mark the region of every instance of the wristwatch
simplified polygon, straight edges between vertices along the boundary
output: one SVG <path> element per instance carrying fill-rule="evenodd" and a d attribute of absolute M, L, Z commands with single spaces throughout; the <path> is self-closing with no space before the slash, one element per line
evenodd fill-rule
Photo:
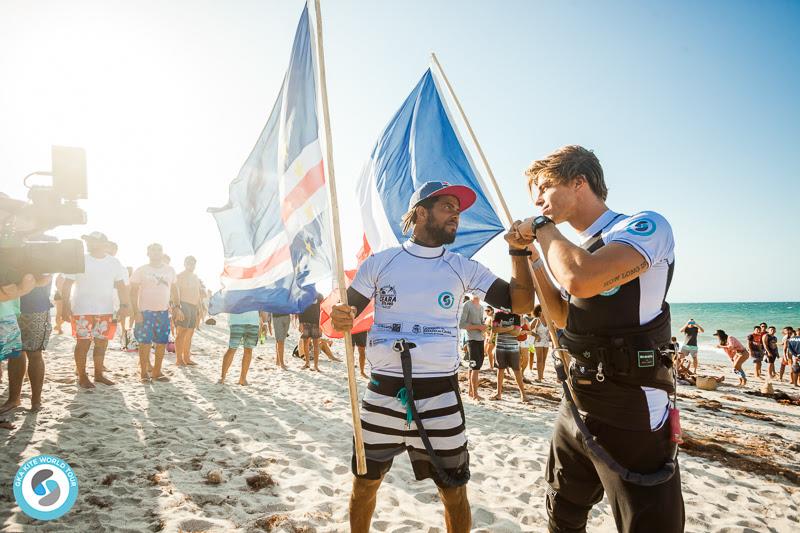
<path fill-rule="evenodd" d="M 533 232 L 534 239 L 536 238 L 536 234 L 538 229 L 548 224 L 552 224 L 553 220 L 546 216 L 541 215 L 534 218 L 531 225 L 531 228 Z"/>

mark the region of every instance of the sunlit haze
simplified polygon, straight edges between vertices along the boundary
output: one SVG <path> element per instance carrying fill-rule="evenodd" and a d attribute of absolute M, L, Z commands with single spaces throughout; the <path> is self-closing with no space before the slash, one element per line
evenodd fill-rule
<path fill-rule="evenodd" d="M 522 172 L 531 161 L 564 144 L 581 144 L 595 150 L 605 170 L 611 209 L 628 213 L 651 208 L 672 222 L 676 240 L 676 266 L 670 301 L 800 301 L 798 234 L 798 157 L 800 133 L 800 55 L 794 38 L 800 19 L 800 4 L 793 2 L 412 2 L 322 1 L 322 8 L 335 167 L 340 199 L 346 264 L 353 266 L 361 234 L 354 184 L 377 136 L 426 69 L 430 52 L 435 50 L 468 115 L 515 217 L 534 215 Z M 70 238 L 99 229 L 119 244 L 119 257 L 127 266 L 145 263 L 145 246 L 160 241 L 179 271 L 186 254 L 198 257 L 198 272 L 210 287 L 217 289 L 223 251 L 215 222 L 205 209 L 227 202 L 227 188 L 248 155 L 271 110 L 285 71 L 303 1 L 1 1 L 0 7 L 0 190 L 20 199 L 25 193 L 21 179 L 32 171 L 49 168 L 51 143 L 86 148 L 90 198 L 82 204 L 88 213 L 89 225 L 58 228 L 56 235 Z M 511 267 L 501 236 L 475 257 L 507 278 Z"/>

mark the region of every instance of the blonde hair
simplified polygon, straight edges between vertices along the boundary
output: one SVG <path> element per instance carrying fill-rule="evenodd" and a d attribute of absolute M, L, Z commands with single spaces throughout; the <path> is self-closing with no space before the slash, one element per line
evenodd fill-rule
<path fill-rule="evenodd" d="M 581 176 L 585 179 L 594 194 L 603 200 L 607 198 L 608 190 L 604 180 L 603 171 L 599 161 L 594 152 L 577 145 L 567 145 L 555 151 L 544 158 L 533 162 L 524 173 L 528 178 L 528 187 L 531 194 L 538 184 L 539 180 L 551 180 L 557 183 L 567 183 Z"/>

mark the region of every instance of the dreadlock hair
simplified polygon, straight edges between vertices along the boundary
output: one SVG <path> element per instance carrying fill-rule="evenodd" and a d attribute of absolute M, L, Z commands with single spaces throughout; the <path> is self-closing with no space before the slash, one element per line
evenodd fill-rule
<path fill-rule="evenodd" d="M 435 197 L 429 197 L 421 201 L 404 214 L 401 220 L 402 226 L 402 232 L 404 235 L 413 229 L 417 222 L 417 218 L 416 207 L 422 207 L 426 209 L 426 211 L 430 210 L 438 200 L 438 197 L 434 196 Z"/>

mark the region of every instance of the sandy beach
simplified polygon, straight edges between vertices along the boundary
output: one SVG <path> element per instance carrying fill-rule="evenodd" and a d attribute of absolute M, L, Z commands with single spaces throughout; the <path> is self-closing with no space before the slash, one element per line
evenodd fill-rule
<path fill-rule="evenodd" d="M 273 531 L 302 532 L 346 531 L 350 482 L 350 420 L 344 364 L 321 360 L 322 374 L 300 370 L 300 360 L 286 356 L 292 370 L 285 373 L 274 368 L 274 342 L 257 348 L 247 387 L 238 386 L 239 354 L 224 386 L 217 384 L 221 356 L 228 340 L 224 319 L 216 327 L 205 326 L 195 335 L 194 358 L 200 365 L 183 371 L 174 367 L 174 355 L 165 359 L 171 382 L 142 385 L 136 379 L 136 355 L 110 349 L 105 363 L 117 385 L 81 391 L 75 383 L 71 337 L 54 335 L 46 355 L 47 375 L 43 396 L 46 408 L 37 414 L 20 408 L 10 416 L 17 428 L 0 432 L 4 453 L 1 471 L 0 522 L 3 531 L 106 532 L 142 531 L 227 532 Z M 683 385 L 679 390 L 683 427 L 688 439 L 680 458 L 687 518 L 686 531 L 794 531 L 800 527 L 795 509 L 800 503 L 800 406 L 748 394 L 725 383 L 714 393 Z M 528 386 L 534 397 L 529 405 L 520 405 L 515 389 L 509 386 L 502 402 L 465 403 L 473 479 L 469 485 L 475 532 L 543 531 L 546 527 L 544 468 L 560 390 L 548 361 L 547 384 Z M 57 521 L 42 524 L 26 517 L 15 504 L 11 481 L 21 461 L 39 454 L 54 454 L 69 462 L 77 474 L 81 490 L 73 510 Z M 380 490 L 372 530 L 395 532 L 444 532 L 442 511 L 433 482 L 415 482 L 408 460 L 401 455 Z M 589 531 L 614 531 L 614 522 L 605 500 L 590 514 Z M 728 369 L 717 363 L 704 365 L 701 353 L 701 373 L 723 375 L 735 381 Z M 797 396 L 800 390 L 776 382 L 775 389 Z M 762 387 L 747 364 L 751 392 Z M 483 371 L 483 386 L 495 385 L 491 372 Z M 23 391 L 23 407 L 29 405 L 27 383 Z M 297 333 L 293 331 L 287 347 L 295 345 Z"/>

